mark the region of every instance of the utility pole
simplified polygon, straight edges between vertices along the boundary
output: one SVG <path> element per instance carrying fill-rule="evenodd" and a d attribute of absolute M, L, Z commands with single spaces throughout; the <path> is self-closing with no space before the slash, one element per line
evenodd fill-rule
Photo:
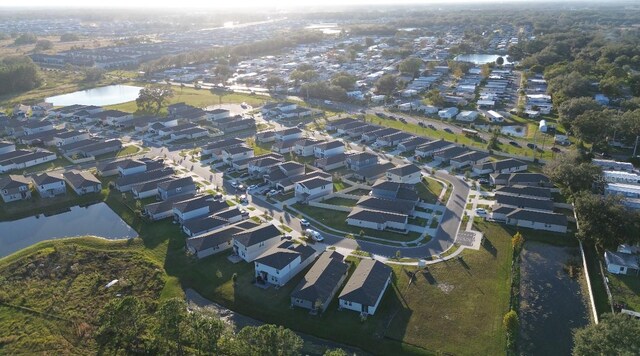
<path fill-rule="evenodd" d="M 638 144 L 638 140 L 640 137 L 640 136 L 637 136 L 635 142 L 633 154 L 634 159 L 636 156 L 636 152 Z"/>

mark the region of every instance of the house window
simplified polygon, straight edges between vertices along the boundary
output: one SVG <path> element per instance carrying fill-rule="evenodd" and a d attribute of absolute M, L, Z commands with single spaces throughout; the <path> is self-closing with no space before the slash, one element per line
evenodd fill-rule
<path fill-rule="evenodd" d="M 182 189 L 183 188 L 180 187 L 176 188 L 176 192 L 180 192 Z"/>

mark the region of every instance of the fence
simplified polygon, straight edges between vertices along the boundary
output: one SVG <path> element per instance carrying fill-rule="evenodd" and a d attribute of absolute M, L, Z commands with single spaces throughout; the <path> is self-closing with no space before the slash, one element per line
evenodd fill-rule
<path fill-rule="evenodd" d="M 350 207 L 342 206 L 327 204 L 322 203 L 313 201 L 309 201 L 308 204 L 309 206 L 321 208 L 331 210 L 345 212 L 349 212 L 353 209 Z"/>
<path fill-rule="evenodd" d="M 592 312 L 595 324 L 599 323 L 598 315 L 597 311 L 593 292 L 586 258 L 583 246 L 582 241 L 579 241 L 579 246 L 582 259 L 583 267 L 585 274 L 588 290 L 590 300 L 591 308 L 591 312 Z M 577 217 L 574 208 L 574 217 L 576 221 L 576 226 L 579 231 L 579 225 Z M 606 286 L 606 281 L 605 284 Z"/>

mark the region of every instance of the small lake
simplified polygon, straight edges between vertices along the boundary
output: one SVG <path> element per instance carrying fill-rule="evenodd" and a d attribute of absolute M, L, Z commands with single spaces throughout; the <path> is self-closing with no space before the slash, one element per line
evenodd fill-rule
<path fill-rule="evenodd" d="M 503 57 L 505 65 L 512 63 L 508 61 L 506 55 L 486 54 L 462 54 L 455 57 L 455 61 L 471 62 L 477 65 L 483 65 L 481 64 L 491 63 L 496 61 L 498 57 Z"/>
<path fill-rule="evenodd" d="M 104 202 L 84 207 L 79 206 L 73 207 L 69 210 L 59 214 L 48 216 L 40 215 L 7 222 L 0 222 L 0 257 L 6 256 L 41 241 L 59 238 L 92 235 L 112 240 L 133 238 L 138 236 L 136 231 L 128 225 L 113 211 Z"/>
<path fill-rule="evenodd" d="M 84 105 L 88 105 L 103 106 L 119 104 L 135 100 L 138 97 L 141 87 L 125 85 L 109 85 L 111 86 L 100 87 L 61 95 L 50 97 L 45 99 L 45 102 L 51 103 L 55 106 Z"/>

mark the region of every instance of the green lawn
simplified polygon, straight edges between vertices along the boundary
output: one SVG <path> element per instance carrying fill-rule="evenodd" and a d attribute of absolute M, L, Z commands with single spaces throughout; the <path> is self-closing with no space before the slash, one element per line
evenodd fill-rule
<path fill-rule="evenodd" d="M 180 103 L 181 102 L 197 107 L 205 107 L 220 104 L 219 96 L 212 94 L 209 90 L 203 89 L 184 88 L 174 87 L 175 95 L 170 99 L 168 104 Z M 259 106 L 263 104 L 267 101 L 267 97 L 257 95 L 253 95 L 238 93 L 230 93 L 222 96 L 222 104 L 237 103 L 245 102 L 252 106 Z M 137 111 L 137 107 L 135 101 L 109 106 L 105 108 L 119 110 L 132 113 Z"/>
<path fill-rule="evenodd" d="M 138 153 L 142 151 L 142 148 L 138 146 L 134 145 L 130 145 L 122 148 L 121 150 L 101 155 L 95 157 L 96 160 L 99 160 L 113 158 L 118 158 L 130 155 L 133 155 Z"/>
<path fill-rule="evenodd" d="M 352 186 L 342 181 L 334 181 L 333 184 L 334 188 L 334 192 L 337 192 L 348 188 Z"/>
<path fill-rule="evenodd" d="M 357 200 L 338 197 L 335 197 L 322 201 L 322 203 L 327 204 L 343 206 L 352 207 L 356 205 L 357 201 Z"/>
<path fill-rule="evenodd" d="M 462 255 L 462 261 L 455 259 L 427 267 L 428 273 L 418 273 L 414 282 L 410 285 L 399 283 L 399 291 L 404 308 L 400 309 L 389 326 L 386 336 L 420 346 L 446 354 L 467 355 L 495 355 L 504 354 L 505 340 L 502 318 L 508 309 L 510 281 L 511 247 L 511 235 L 498 224 L 481 222 L 478 227 L 484 234 L 488 243 L 478 251 L 465 250 Z"/>
<path fill-rule="evenodd" d="M 627 305 L 627 308 L 640 313 L 640 278 L 637 276 L 615 275 L 608 272 L 607 276 L 614 303 L 623 303 Z"/>
<path fill-rule="evenodd" d="M 325 225 L 346 233 L 352 233 L 357 239 L 361 230 L 365 232 L 365 235 L 378 238 L 385 239 L 389 241 L 400 242 L 405 242 L 415 240 L 421 235 L 415 232 L 410 232 L 406 235 L 385 230 L 381 231 L 353 226 L 347 224 L 346 220 L 349 213 L 313 207 L 306 205 L 296 204 L 292 207 Z M 322 230 L 324 229 L 320 226 L 316 226 L 317 229 Z"/>
<path fill-rule="evenodd" d="M 434 179 L 425 177 L 422 182 L 417 184 L 416 187 L 418 195 L 421 199 L 427 203 L 434 204 L 438 201 L 438 197 L 439 197 L 443 189 L 443 185 Z"/>

